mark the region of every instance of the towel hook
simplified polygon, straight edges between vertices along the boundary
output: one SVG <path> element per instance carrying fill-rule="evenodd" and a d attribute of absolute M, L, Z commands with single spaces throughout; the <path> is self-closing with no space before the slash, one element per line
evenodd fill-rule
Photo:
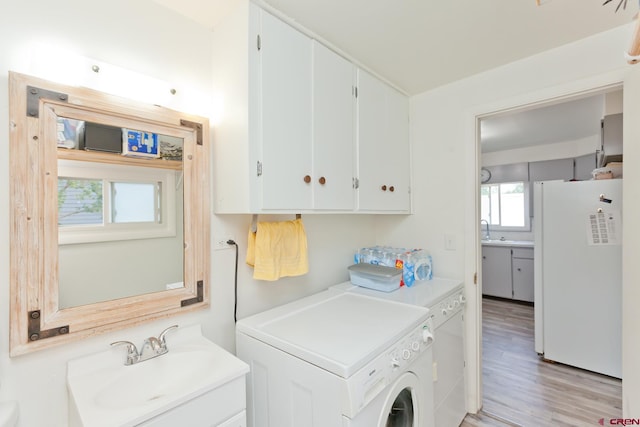
<path fill-rule="evenodd" d="M 257 226 L 258 214 L 253 214 L 252 216 L 251 229 L 250 227 L 251 232 L 256 233 L 257 231 Z M 297 213 L 295 217 L 297 219 L 301 219 L 301 214 Z"/>
<path fill-rule="evenodd" d="M 251 227 L 250 229 L 253 233 L 257 232 L 257 221 L 258 215 L 256 214 L 255 213 L 252 217 Z"/>

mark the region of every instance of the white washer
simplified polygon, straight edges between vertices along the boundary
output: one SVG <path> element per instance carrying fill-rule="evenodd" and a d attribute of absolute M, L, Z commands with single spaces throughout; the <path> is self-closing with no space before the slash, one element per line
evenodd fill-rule
<path fill-rule="evenodd" d="M 247 379 L 247 417 L 249 427 L 433 427 L 432 341 L 428 309 L 341 291 L 328 290 L 238 321 L 236 332 L 237 356 L 251 365 Z"/>
<path fill-rule="evenodd" d="M 465 302 L 462 281 L 442 278 L 434 278 L 428 281 L 416 281 L 412 287 L 403 287 L 391 292 L 382 292 L 353 285 L 347 282 L 334 286 L 329 289 L 354 293 L 429 308 L 431 313 L 432 326 L 435 340 L 433 346 L 433 366 L 435 425 L 439 427 L 458 427 L 467 414 L 465 394 L 464 327 L 463 310 Z"/>

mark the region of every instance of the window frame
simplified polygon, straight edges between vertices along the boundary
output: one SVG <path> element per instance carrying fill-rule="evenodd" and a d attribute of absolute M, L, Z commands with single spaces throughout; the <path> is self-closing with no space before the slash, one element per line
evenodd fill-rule
<path fill-rule="evenodd" d="M 481 190 L 486 187 L 491 187 L 500 186 L 506 184 L 517 184 L 522 183 L 523 187 L 524 221 L 524 226 L 508 226 L 493 224 L 492 225 L 489 219 L 482 217 L 482 193 L 480 196 L 480 204 L 481 220 L 486 220 L 489 224 L 489 231 L 496 231 L 514 232 L 523 231 L 531 231 L 531 196 L 530 198 L 531 190 L 531 184 L 529 181 L 517 180 L 516 181 L 500 182 L 496 182 L 481 184 Z M 499 200 L 500 204 L 501 200 Z"/>

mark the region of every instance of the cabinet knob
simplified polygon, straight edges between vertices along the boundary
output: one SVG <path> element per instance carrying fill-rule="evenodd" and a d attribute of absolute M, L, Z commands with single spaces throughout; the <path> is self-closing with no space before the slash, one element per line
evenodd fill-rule
<path fill-rule="evenodd" d="M 520 272 L 521 270 L 521 268 L 517 268 L 517 271 Z"/>
<path fill-rule="evenodd" d="M 386 185 L 382 185 L 381 188 L 382 191 L 386 191 L 387 190 L 387 186 Z"/>
<path fill-rule="evenodd" d="M 389 189 L 390 192 L 394 192 L 395 189 L 394 186 L 390 186 Z"/>
<path fill-rule="evenodd" d="M 483 259 L 486 259 L 486 256 L 482 256 Z"/>
<path fill-rule="evenodd" d="M 307 174 L 304 178 L 304 182 L 306 183 L 310 183 L 311 181 L 311 177 L 308 175 Z"/>
<path fill-rule="evenodd" d="M 325 177 L 320 177 L 319 180 L 318 180 L 321 185 L 323 185 L 327 182 L 326 181 Z"/>

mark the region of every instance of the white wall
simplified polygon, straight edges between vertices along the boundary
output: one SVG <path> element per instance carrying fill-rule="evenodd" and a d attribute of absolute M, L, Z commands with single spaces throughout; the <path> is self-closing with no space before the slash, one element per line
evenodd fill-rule
<path fill-rule="evenodd" d="M 127 240 L 59 246 L 59 289 L 58 302 L 60 308 L 74 307 L 91 303 L 166 290 L 166 285 L 183 281 L 183 241 L 182 232 L 178 236 L 166 238 Z"/>
<path fill-rule="evenodd" d="M 479 271 L 477 207 L 478 189 L 478 169 L 475 139 L 478 131 L 475 117 L 506 109 L 615 84 L 632 73 L 640 73 L 640 68 L 627 65 L 622 55 L 631 35 L 631 26 L 616 29 L 423 93 L 412 98 L 411 107 L 414 197 L 415 215 L 400 222 L 379 218 L 377 240 L 415 241 L 418 245 L 431 249 L 435 256 L 434 274 L 465 279 L 467 295 L 467 355 L 469 411 L 477 411 L 481 387 L 478 382 L 480 339 L 479 287 L 473 284 L 474 272 Z M 625 253 L 629 262 L 624 264 L 624 294 L 625 308 L 636 307 L 640 302 L 640 293 L 635 286 L 640 278 L 640 269 L 632 264 L 631 253 L 635 253 L 636 264 L 639 238 L 638 229 L 638 217 L 632 209 L 637 208 L 638 179 L 632 181 L 628 175 L 625 179 Z M 636 363 L 638 351 L 638 333 L 631 328 L 640 323 L 638 310 L 625 311 L 623 338 L 624 411 L 625 417 L 640 416 L 640 364 Z M 640 157 L 631 157 L 625 148 L 626 169 L 640 169 Z M 446 250 L 447 235 L 455 238 L 455 250 Z M 625 113 L 629 103 L 639 102 L 625 94 Z"/>
<path fill-rule="evenodd" d="M 81 0 L 35 0 L 30 2 L 4 1 L 0 21 L 0 142 L 0 221 L 0 316 L 3 320 L 0 334 L 0 401 L 17 400 L 20 406 L 20 426 L 67 426 L 66 364 L 68 360 L 103 350 L 114 340 L 125 339 L 138 343 L 174 323 L 182 325 L 201 323 L 207 337 L 230 351 L 234 348 L 233 300 L 234 252 L 231 248 L 212 253 L 211 309 L 102 335 L 64 346 L 13 358 L 9 357 L 8 340 L 9 306 L 9 233 L 8 70 L 50 78 L 47 74 L 70 61 L 69 52 L 105 62 L 175 85 L 179 93 L 168 103 L 171 108 L 209 116 L 212 83 L 211 32 L 147 0 L 113 0 L 106 2 L 89 2 Z M 240 244 L 238 316 L 242 317 L 307 295 L 348 279 L 346 267 L 351 264 L 353 251 L 361 246 L 374 244 L 374 218 L 370 216 L 303 216 L 309 242 L 310 274 L 299 278 L 290 278 L 271 283 L 257 282 L 251 279 L 251 272 L 244 262 L 246 235 L 251 219 L 248 215 L 212 216 L 212 240 L 222 237 L 233 237 Z M 48 68 L 37 62 L 41 57 L 33 57 L 34 47 L 43 43 L 48 46 L 38 52 L 57 58 Z M 122 357 L 121 350 L 115 349 L 113 357 Z M 63 81 L 68 75 L 58 74 Z"/>

